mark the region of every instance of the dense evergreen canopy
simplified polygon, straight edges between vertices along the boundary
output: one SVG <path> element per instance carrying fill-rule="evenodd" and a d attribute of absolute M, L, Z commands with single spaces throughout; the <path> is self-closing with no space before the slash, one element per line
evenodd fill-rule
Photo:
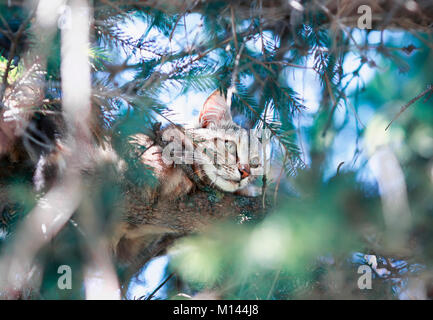
<path fill-rule="evenodd" d="M 159 297 L 173 298 L 182 293 L 190 295 L 205 291 L 222 298 L 262 299 L 317 298 L 432 298 L 433 229 L 433 112 L 431 100 L 433 78 L 432 35 L 433 4 L 429 1 L 284 1 L 280 0 L 228 1 L 209 0 L 117 1 L 113 0 L 25 1 L 1 0 L 0 7 L 0 223 L 2 294 L 6 297 L 71 299 L 84 298 L 83 287 L 85 265 L 97 268 L 105 258 L 95 254 L 117 214 L 115 207 L 124 197 L 122 184 L 141 186 L 154 183 L 150 170 L 142 165 L 130 150 L 127 140 L 131 134 L 151 132 L 159 122 L 174 122 L 174 114 L 179 111 L 179 98 L 205 96 L 216 89 L 232 95 L 231 106 L 234 119 L 247 128 L 267 128 L 272 132 L 271 175 L 257 182 L 265 193 L 258 201 L 236 196 L 223 210 L 230 210 L 233 202 L 236 207 L 230 221 L 215 225 L 208 233 L 181 238 L 171 247 L 170 262 L 165 272 L 170 278 Z M 38 192 L 32 179 L 38 155 L 56 149 L 55 139 L 75 142 L 65 161 L 70 168 L 71 184 Z M 67 214 L 48 236 L 21 250 L 32 224 L 23 218 L 39 210 L 46 194 L 49 202 L 50 190 L 65 193 L 64 201 L 51 203 Z M 78 154 L 88 146 L 105 146 L 110 142 L 129 167 L 121 184 L 112 167 L 93 168 L 88 176 L 80 171 L 87 168 Z M 124 298 L 138 298 L 127 286 L 136 286 L 141 277 L 126 275 L 121 266 L 103 265 L 119 279 Z M 59 265 L 71 266 L 73 273 L 73 290 L 58 290 Z M 370 265 L 373 270 L 372 290 L 359 290 L 359 265 Z M 372 12 L 371 29 L 359 29 L 360 5 L 368 5 Z M 10 287 L 7 276 L 11 272 L 28 279 Z M 70 86 L 75 70 L 82 80 L 82 86 Z M 217 203 L 222 195 L 210 189 L 208 199 Z M 84 176 L 84 187 L 73 184 L 73 176 Z M 88 108 L 75 106 L 88 95 Z M 87 59 L 90 63 L 88 89 L 85 76 Z M 13 261 L 29 262 L 13 270 Z M 28 277 L 32 265 L 38 270 Z"/>

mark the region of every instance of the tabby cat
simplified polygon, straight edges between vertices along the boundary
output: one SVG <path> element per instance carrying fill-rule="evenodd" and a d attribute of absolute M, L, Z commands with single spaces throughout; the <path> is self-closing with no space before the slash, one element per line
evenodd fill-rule
<path fill-rule="evenodd" d="M 230 110 L 225 98 L 216 90 L 205 102 L 195 124 L 181 128 L 175 125 L 170 125 L 163 129 L 159 139 L 151 139 L 148 135 L 138 134 L 130 137 L 130 142 L 146 150 L 138 154 L 142 163 L 152 168 L 155 176 L 159 182 L 159 186 L 143 193 L 152 199 L 159 198 L 159 210 L 151 210 L 143 214 L 143 209 L 135 210 L 128 209 L 124 221 L 116 226 L 115 235 L 112 239 L 112 246 L 115 253 L 125 261 L 134 260 L 145 249 L 150 254 L 157 251 L 156 247 L 168 239 L 198 230 L 206 226 L 213 217 L 211 212 L 203 212 L 191 215 L 169 212 L 167 203 L 183 197 L 194 190 L 211 187 L 222 192 L 237 193 L 243 196 L 257 196 L 260 190 L 251 183 L 264 172 L 263 149 L 265 140 L 255 131 L 248 132 L 233 121 Z M 132 199 L 126 202 L 135 203 L 142 193 L 138 196 L 128 194 Z"/>
<path fill-rule="evenodd" d="M 236 192 L 243 195 L 250 196 L 258 195 L 251 184 L 256 177 L 263 174 L 262 155 L 262 144 L 256 131 L 249 132 L 236 124 L 232 119 L 231 113 L 226 101 L 219 91 L 215 91 L 205 102 L 199 115 L 198 120 L 194 125 L 183 128 L 173 125 L 166 127 L 162 133 L 162 144 L 167 141 L 165 147 L 157 144 L 148 136 L 140 134 L 131 137 L 130 142 L 146 149 L 140 156 L 142 163 L 152 167 L 155 175 L 162 185 L 161 196 L 166 199 L 172 199 L 181 197 L 190 192 L 196 183 L 214 187 L 224 192 Z"/>
<path fill-rule="evenodd" d="M 200 188 L 205 196 L 210 189 L 252 197 L 259 194 L 259 188 L 253 186 L 254 179 L 263 174 L 265 168 L 263 158 L 264 139 L 255 131 L 250 132 L 237 125 L 232 119 L 230 108 L 218 90 L 207 98 L 195 123 L 188 126 L 182 127 L 172 124 L 163 129 L 156 129 L 153 135 L 137 134 L 129 137 L 129 142 L 137 152 L 136 155 L 141 163 L 151 168 L 158 183 L 152 186 L 140 188 L 133 187 L 125 189 L 121 221 L 115 223 L 113 233 L 110 237 L 110 244 L 119 261 L 128 265 L 133 262 L 141 263 L 159 252 L 159 248 L 166 246 L 167 241 L 204 228 L 215 218 L 215 211 L 202 209 L 186 214 L 172 208 L 170 204 L 182 202 L 186 195 Z M 69 152 L 58 139 L 55 151 L 43 154 L 37 164 L 33 182 L 38 191 L 48 190 L 54 181 L 62 176 L 64 168 L 63 154 Z M 115 163 L 120 175 L 125 172 L 126 164 L 110 146 L 95 149 L 90 157 L 94 163 Z M 229 215 L 229 212 L 223 212 L 219 216 Z M 147 257 L 143 257 L 143 252 L 147 253 Z"/>

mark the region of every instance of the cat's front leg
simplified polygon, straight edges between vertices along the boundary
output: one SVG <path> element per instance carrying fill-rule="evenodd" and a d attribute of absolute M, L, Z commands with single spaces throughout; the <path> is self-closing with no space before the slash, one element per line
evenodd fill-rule
<path fill-rule="evenodd" d="M 261 195 L 262 193 L 262 189 L 259 187 L 252 185 L 248 185 L 248 186 L 235 192 L 235 194 L 242 196 L 249 197 L 257 197 Z"/>

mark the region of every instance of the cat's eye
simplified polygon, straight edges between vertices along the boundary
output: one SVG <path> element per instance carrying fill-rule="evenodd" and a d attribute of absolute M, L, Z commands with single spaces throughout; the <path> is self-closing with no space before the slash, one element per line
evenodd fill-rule
<path fill-rule="evenodd" d="M 233 142 L 227 141 L 226 143 L 225 141 L 226 150 L 231 154 L 235 154 L 236 152 L 236 144 Z"/>
<path fill-rule="evenodd" d="M 260 162 L 258 157 L 253 157 L 250 161 L 250 165 L 252 168 L 256 168 L 258 167 Z"/>

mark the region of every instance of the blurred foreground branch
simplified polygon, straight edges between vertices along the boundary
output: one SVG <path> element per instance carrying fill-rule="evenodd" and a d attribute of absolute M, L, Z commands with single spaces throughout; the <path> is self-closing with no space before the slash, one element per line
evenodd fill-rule
<path fill-rule="evenodd" d="M 70 2 L 71 16 L 71 27 L 62 29 L 62 62 L 61 66 L 63 101 L 62 99 L 63 113 L 69 127 L 64 156 L 66 165 L 64 171 L 45 196 L 39 200 L 37 205 L 28 215 L 18 231 L 11 253 L 2 257 L 0 267 L 5 283 L 1 284 L 6 290 L 8 297 L 17 295 L 26 284 L 34 257 L 42 247 L 52 239 L 67 222 L 80 205 L 82 198 L 82 185 L 81 170 L 89 166 L 91 151 L 91 137 L 89 128 L 91 87 L 90 65 L 88 60 L 90 16 L 91 12 L 86 0 L 74 0 Z M 103 272 L 104 280 L 108 277 L 107 286 L 102 286 L 103 297 L 119 298 L 117 278 L 109 260 L 108 248 L 99 245 L 96 241 L 91 247 L 97 268 Z M 47 23 L 46 17 L 49 13 L 51 21 L 49 25 L 51 30 L 55 30 L 57 21 L 56 16 L 63 1 L 53 1 L 38 1 L 38 24 L 43 25 Z M 98 298 L 98 295 L 90 291 L 86 293 L 89 298 Z M 86 273 L 90 274 L 95 266 L 89 265 Z"/>

